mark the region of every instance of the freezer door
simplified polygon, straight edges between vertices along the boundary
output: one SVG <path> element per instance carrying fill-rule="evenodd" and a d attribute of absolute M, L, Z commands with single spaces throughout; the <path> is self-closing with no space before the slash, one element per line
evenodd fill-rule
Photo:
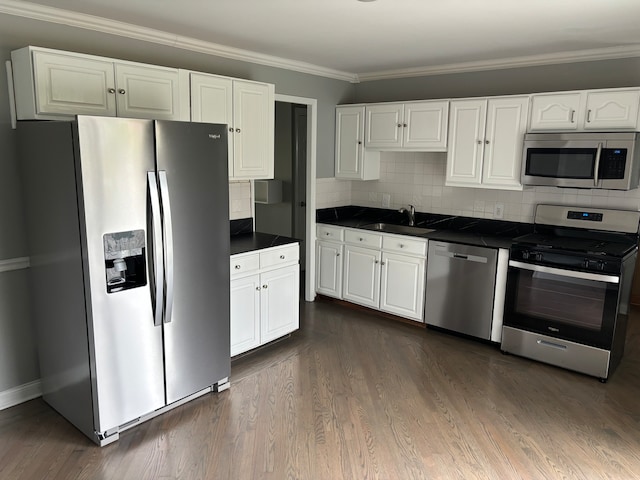
<path fill-rule="evenodd" d="M 76 157 L 76 170 L 81 217 L 84 264 L 88 312 L 92 378 L 94 393 L 94 420 L 96 431 L 103 432 L 117 427 L 165 405 L 162 340 L 162 326 L 154 326 L 147 258 L 149 243 L 147 237 L 148 171 L 154 172 L 154 131 L 152 121 L 99 117 L 77 117 L 78 153 Z"/>
<path fill-rule="evenodd" d="M 164 321 L 165 363 L 167 402 L 171 403 L 214 384 L 230 375 L 229 305 L 230 301 L 227 134 L 225 125 L 163 121 L 156 121 L 157 164 L 164 218 L 166 255 L 165 269 L 167 289 L 165 301 L 166 309 Z"/>

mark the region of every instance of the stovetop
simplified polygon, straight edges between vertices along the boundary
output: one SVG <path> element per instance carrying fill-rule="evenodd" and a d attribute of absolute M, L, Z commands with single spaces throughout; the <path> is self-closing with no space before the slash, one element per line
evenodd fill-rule
<path fill-rule="evenodd" d="M 515 238 L 513 242 L 519 245 L 527 246 L 538 251 L 553 251 L 558 254 L 562 251 L 593 256 L 622 258 L 637 248 L 637 244 L 623 236 L 619 239 L 585 238 L 580 236 L 562 235 L 544 233 L 534 233 Z"/>

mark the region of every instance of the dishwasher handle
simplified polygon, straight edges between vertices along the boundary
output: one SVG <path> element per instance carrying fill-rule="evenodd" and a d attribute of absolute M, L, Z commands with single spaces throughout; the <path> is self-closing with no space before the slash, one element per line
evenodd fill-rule
<path fill-rule="evenodd" d="M 458 259 L 468 261 L 479 263 L 488 263 L 488 258 L 483 256 L 467 254 L 464 254 L 437 249 L 435 251 L 435 255 L 439 256 Z"/>

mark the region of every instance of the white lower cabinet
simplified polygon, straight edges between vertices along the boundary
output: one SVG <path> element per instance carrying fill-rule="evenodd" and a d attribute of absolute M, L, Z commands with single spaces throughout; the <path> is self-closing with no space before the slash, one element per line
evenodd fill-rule
<path fill-rule="evenodd" d="M 316 250 L 317 258 L 316 291 L 321 294 L 330 296 L 418 321 L 423 321 L 427 240 L 422 238 L 373 232 L 357 229 L 339 227 L 319 224 L 317 228 L 317 243 Z"/>
<path fill-rule="evenodd" d="M 231 292 L 230 296 L 231 318 L 230 325 L 231 347 L 231 357 L 240 354 L 288 334 L 299 328 L 299 244 L 292 244 L 231 256 Z"/>

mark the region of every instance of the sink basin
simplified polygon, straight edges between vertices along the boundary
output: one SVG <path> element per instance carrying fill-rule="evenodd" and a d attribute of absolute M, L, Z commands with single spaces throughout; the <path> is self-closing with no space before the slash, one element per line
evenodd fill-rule
<path fill-rule="evenodd" d="M 418 236 L 426 234 L 435 231 L 434 229 L 425 228 L 412 226 L 391 224 L 383 223 L 375 223 L 373 224 L 365 225 L 360 228 L 371 230 L 383 232 L 410 235 Z"/>

